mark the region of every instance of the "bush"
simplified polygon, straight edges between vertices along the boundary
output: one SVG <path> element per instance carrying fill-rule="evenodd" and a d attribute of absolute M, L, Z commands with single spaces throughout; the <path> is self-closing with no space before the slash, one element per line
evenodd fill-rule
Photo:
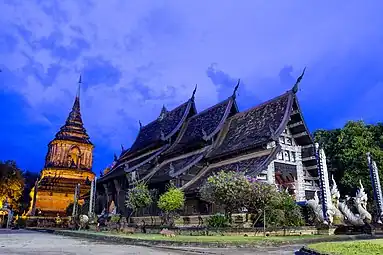
<path fill-rule="evenodd" d="M 219 205 L 224 207 L 227 215 L 229 215 L 234 212 L 239 211 L 246 205 L 246 198 L 251 191 L 250 182 L 246 179 L 245 175 L 239 172 L 229 171 L 230 172 L 221 171 L 216 174 L 208 178 L 205 184 L 201 187 L 200 192 L 202 199 L 209 202 Z"/>
<path fill-rule="evenodd" d="M 118 215 L 112 215 L 110 221 L 113 223 L 118 223 L 120 219 L 120 216 Z"/>
<path fill-rule="evenodd" d="M 208 218 L 207 222 L 209 227 L 216 228 L 221 228 L 226 227 L 228 226 L 229 220 L 226 215 L 220 214 L 216 214 Z"/>
<path fill-rule="evenodd" d="M 294 200 L 293 197 L 286 192 L 279 192 L 277 197 L 266 207 L 266 219 L 267 225 L 272 226 L 301 226 L 305 224 L 301 210 Z"/>
<path fill-rule="evenodd" d="M 152 203 L 152 198 L 149 190 L 148 189 L 147 185 L 143 183 L 139 183 L 139 184 L 131 189 L 128 190 L 128 197 L 126 201 L 125 202 L 126 207 L 127 207 L 133 210 L 137 210 L 141 208 L 144 208 L 148 206 Z"/>
<path fill-rule="evenodd" d="M 183 191 L 173 186 L 168 187 L 168 191 L 161 195 L 159 199 L 157 204 L 159 209 L 163 210 L 163 217 L 165 224 L 172 226 L 174 225 L 174 220 L 178 215 L 177 211 L 183 208 L 185 200 L 185 197 Z"/>
<path fill-rule="evenodd" d="M 158 206 L 162 211 L 167 212 L 173 212 L 183 208 L 185 200 L 185 197 L 183 191 L 175 187 L 171 186 L 168 190 L 168 191 L 161 195 L 158 202 Z"/>
<path fill-rule="evenodd" d="M 20 228 L 25 228 L 26 226 L 26 219 L 19 217 L 17 221 L 17 226 Z"/>

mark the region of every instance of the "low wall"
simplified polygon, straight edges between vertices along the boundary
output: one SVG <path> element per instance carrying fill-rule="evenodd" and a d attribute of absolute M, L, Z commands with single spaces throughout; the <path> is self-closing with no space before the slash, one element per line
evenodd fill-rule
<path fill-rule="evenodd" d="M 198 227 L 176 227 L 168 229 L 174 231 L 176 235 L 199 236 L 214 236 L 218 235 L 231 236 L 285 236 L 313 235 L 321 234 L 317 228 L 313 227 L 302 227 L 280 228 L 269 228 L 264 230 L 263 228 L 227 228 L 217 229 Z M 145 227 L 147 233 L 154 234 L 158 234 L 162 229 L 161 227 L 147 226 L 149 227 Z"/>
<path fill-rule="evenodd" d="M 55 217 L 34 216 L 33 216 L 29 216 L 25 218 L 25 223 L 26 227 L 42 227 L 46 228 L 55 227 L 60 227 L 65 228 L 69 226 L 70 217 L 61 217 L 61 222 L 59 223 L 56 222 L 57 218 Z"/>
<path fill-rule="evenodd" d="M 192 215 L 190 216 L 181 216 L 175 220 L 175 225 L 178 227 L 196 227 L 207 226 L 208 219 L 214 215 Z M 159 226 L 163 225 L 163 223 L 160 216 L 144 216 L 142 217 L 132 217 L 129 223 L 141 225 L 144 221 L 146 225 Z M 231 227 L 238 228 L 250 228 L 252 223 L 246 220 L 246 214 L 232 214 L 232 222 Z"/>

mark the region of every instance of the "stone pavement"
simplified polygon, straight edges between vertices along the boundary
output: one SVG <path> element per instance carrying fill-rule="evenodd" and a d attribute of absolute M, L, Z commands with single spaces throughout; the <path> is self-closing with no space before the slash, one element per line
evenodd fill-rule
<path fill-rule="evenodd" d="M 246 249 L 218 249 L 198 248 L 189 249 L 184 247 L 177 249 L 178 248 L 167 249 L 159 247 L 150 248 L 146 247 L 126 245 L 122 245 L 100 242 L 84 240 L 76 238 L 60 236 L 52 234 L 25 230 L 12 230 L 0 229 L 0 255 L 89 255 L 114 254 L 112 255 L 139 254 L 147 255 L 154 254 L 158 255 L 201 254 L 244 255 L 257 254 L 261 255 L 266 254 L 292 254 L 302 246 L 298 245 L 274 248 L 266 248 L 254 250 Z"/>

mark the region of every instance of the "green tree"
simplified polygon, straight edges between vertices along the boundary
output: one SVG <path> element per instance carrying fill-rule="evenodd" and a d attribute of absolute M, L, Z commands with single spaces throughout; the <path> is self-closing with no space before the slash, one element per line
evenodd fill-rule
<path fill-rule="evenodd" d="M 7 200 L 9 205 L 18 213 L 19 211 L 19 200 L 22 195 L 24 187 L 24 179 L 22 175 L 22 171 L 17 167 L 16 162 L 8 160 L 10 161 L 0 162 L 0 201 L 4 201 Z"/>
<path fill-rule="evenodd" d="M 294 199 L 291 195 L 284 191 L 282 192 L 278 192 L 273 198 L 273 199 L 268 202 L 265 207 L 266 217 L 266 226 L 300 226 L 304 225 L 304 221 L 303 216 L 301 212 L 301 208 L 297 205 Z"/>
<path fill-rule="evenodd" d="M 142 208 L 145 208 L 149 206 L 153 201 L 151 194 L 146 184 L 144 183 L 138 183 L 136 186 L 128 190 L 128 194 L 127 199 L 125 202 L 126 207 L 132 209 L 131 213 L 129 217 L 135 212 Z M 129 223 L 129 218 L 128 221 Z"/>
<path fill-rule="evenodd" d="M 161 209 L 164 215 L 163 216 L 165 223 L 166 224 L 172 226 L 174 225 L 174 218 L 178 215 L 177 211 L 183 208 L 185 201 L 185 196 L 183 191 L 178 188 L 177 188 L 172 185 L 170 185 L 165 193 L 161 195 L 158 201 L 157 205 L 159 209 Z"/>
<path fill-rule="evenodd" d="M 335 179 L 339 185 L 339 189 L 342 195 L 354 195 L 360 178 L 371 198 L 371 188 L 369 172 L 366 157 L 366 153 L 370 151 L 380 171 L 380 176 L 383 176 L 383 124 L 379 123 L 375 125 L 367 125 L 362 121 L 349 121 L 342 129 L 328 130 L 317 130 L 314 134 L 314 140 L 322 145 L 326 154 L 328 167 L 333 174 Z"/>
<path fill-rule="evenodd" d="M 216 174 L 211 176 L 210 176 L 200 190 L 201 198 L 206 201 L 222 206 L 225 210 L 226 215 L 230 218 L 231 214 L 239 211 L 247 205 L 247 199 L 248 195 L 251 191 L 251 185 L 244 174 L 239 172 L 231 171 L 221 171 Z"/>
<path fill-rule="evenodd" d="M 30 197 L 30 193 L 35 184 L 36 181 L 40 174 L 33 172 L 27 170 L 22 173 L 24 180 L 25 185 L 23 190 L 22 195 L 19 200 L 19 207 L 20 205 L 19 211 L 21 214 L 28 211 L 30 206 L 32 202 L 32 198 Z"/>

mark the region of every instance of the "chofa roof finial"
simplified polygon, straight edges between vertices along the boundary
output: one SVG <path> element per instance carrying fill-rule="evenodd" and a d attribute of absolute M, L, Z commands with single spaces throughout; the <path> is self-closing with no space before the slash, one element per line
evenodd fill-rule
<path fill-rule="evenodd" d="M 234 89 L 232 97 L 235 98 L 236 98 L 236 94 L 240 84 L 240 79 L 238 79 L 238 81 Z"/>
<path fill-rule="evenodd" d="M 140 120 L 139 121 L 140 130 L 142 128 L 142 124 Z"/>
<path fill-rule="evenodd" d="M 299 89 L 299 85 L 305 73 L 306 68 L 306 66 L 303 70 L 301 75 L 297 78 L 296 82 L 293 87 L 292 90 L 292 91 L 295 95 L 297 93 Z"/>
<path fill-rule="evenodd" d="M 197 84 L 196 84 L 194 89 L 192 95 L 191 99 L 194 100 L 196 91 L 197 89 Z"/>

